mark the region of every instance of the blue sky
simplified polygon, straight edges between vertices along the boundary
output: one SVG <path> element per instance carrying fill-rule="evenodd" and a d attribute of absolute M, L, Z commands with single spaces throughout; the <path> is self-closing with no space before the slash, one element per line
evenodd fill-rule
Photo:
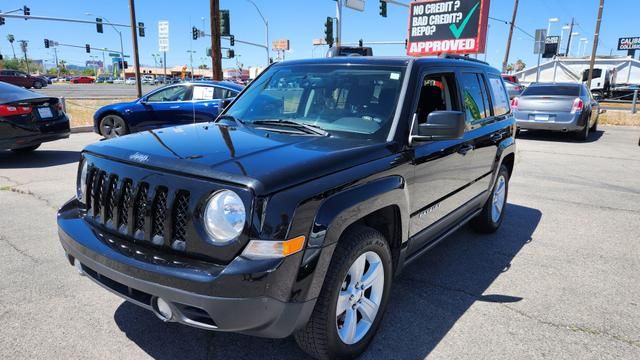
<path fill-rule="evenodd" d="M 195 50 L 194 65 L 211 62 L 204 57 L 208 38 L 191 41 L 191 25 L 202 27 L 203 17 L 208 30 L 209 0 L 170 1 L 166 0 L 136 0 L 137 20 L 145 22 L 147 28 L 146 37 L 139 40 L 141 64 L 154 65 L 152 54 L 158 53 L 157 22 L 164 19 L 170 22 L 170 51 L 167 55 L 169 65 L 189 64 L 189 49 Z M 322 55 L 327 47 L 313 49 L 312 39 L 323 37 L 324 21 L 327 16 L 335 16 L 335 2 L 331 0 L 254 0 L 269 21 L 270 39 L 290 39 L 292 49 L 287 58 L 303 58 Z M 63 43 L 82 45 L 89 43 L 93 47 L 119 49 L 118 34 L 107 25 L 103 34 L 97 34 L 94 25 L 15 19 L 7 19 L 5 25 L 0 27 L 0 50 L 5 56 L 12 53 L 6 38 L 7 33 L 15 34 L 16 39 L 29 40 L 29 51 L 33 58 L 53 59 L 53 51 L 44 48 L 43 39 L 48 38 Z M 521 0 L 517 24 L 532 35 L 536 28 L 547 28 L 547 18 L 560 17 L 560 23 L 552 24 L 552 35 L 558 34 L 562 25 L 570 22 L 573 15 L 579 25 L 573 30 L 580 33 L 577 38 L 587 37 L 591 47 L 599 0 Z M 362 37 L 365 41 L 404 40 L 406 36 L 408 9 L 389 4 L 388 18 L 378 16 L 378 0 L 366 0 L 366 10 L 362 12 L 345 9 L 343 13 L 343 41 L 355 42 Z M 32 15 L 39 15 L 92 20 L 97 15 L 103 16 L 115 23 L 129 24 L 128 0 L 95 1 L 79 0 L 52 1 L 48 0 L 1 0 L 0 9 L 4 11 L 20 8 L 26 3 L 31 9 Z M 599 53 L 608 55 L 613 48 L 613 54 L 623 55 L 616 49 L 618 36 L 640 36 L 640 32 L 630 15 L 640 13 L 640 0 L 606 0 Z M 221 8 L 231 11 L 231 29 L 237 39 L 261 43 L 265 42 L 265 28 L 255 8 L 246 0 L 221 0 Z M 491 19 L 486 60 L 498 68 L 503 59 L 508 33 L 508 25 Z M 223 67 L 234 67 L 238 61 L 246 66 L 265 64 L 266 56 L 264 49 L 236 43 L 237 60 L 224 60 Z M 530 66 L 537 62 L 533 52 L 533 40 L 521 32 L 516 30 L 509 62 L 521 58 Z M 491 0 L 490 17 L 509 20 L 512 14 L 514 0 Z M 83 49 L 59 48 L 58 57 L 74 64 L 82 64 L 90 58 Z M 374 55 L 401 55 L 405 53 L 404 45 L 382 45 L 374 47 Z M 130 53 L 132 37 L 128 29 L 123 32 L 125 52 Z M 102 57 L 100 53 L 93 51 L 90 55 Z M 579 42 L 575 42 L 574 54 Z"/>

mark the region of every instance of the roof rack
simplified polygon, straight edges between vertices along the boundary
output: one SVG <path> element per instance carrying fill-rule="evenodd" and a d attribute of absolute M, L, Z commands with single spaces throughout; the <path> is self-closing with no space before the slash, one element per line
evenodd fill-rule
<path fill-rule="evenodd" d="M 484 61 L 469 57 L 468 55 L 463 56 L 459 55 L 447 54 L 445 54 L 441 57 L 448 59 L 453 59 L 462 60 L 471 61 L 484 64 L 486 65 L 490 65 L 489 63 Z"/>

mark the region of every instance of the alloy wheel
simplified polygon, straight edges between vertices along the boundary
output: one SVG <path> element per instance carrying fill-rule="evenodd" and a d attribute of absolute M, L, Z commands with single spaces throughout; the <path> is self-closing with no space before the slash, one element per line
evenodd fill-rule
<path fill-rule="evenodd" d="M 506 178 L 501 174 L 498 178 L 494 189 L 492 202 L 491 213 L 492 220 L 495 222 L 499 222 L 504 207 L 506 198 L 505 194 L 506 184 Z"/>
<path fill-rule="evenodd" d="M 336 326 L 339 337 L 346 344 L 354 344 L 361 340 L 371 329 L 381 304 L 384 288 L 384 268 L 380 256 L 371 250 L 359 256 L 350 267 L 344 279 L 337 299 L 336 316 Z"/>
<path fill-rule="evenodd" d="M 119 118 L 111 116 L 106 116 L 102 121 L 101 131 L 103 136 L 106 138 L 112 138 L 122 136 L 126 134 L 126 128 L 124 122 Z"/>

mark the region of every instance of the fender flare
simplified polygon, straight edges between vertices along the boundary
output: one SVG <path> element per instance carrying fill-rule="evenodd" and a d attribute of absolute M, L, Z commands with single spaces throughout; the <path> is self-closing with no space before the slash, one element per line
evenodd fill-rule
<path fill-rule="evenodd" d="M 393 175 L 359 185 L 333 195 L 323 202 L 317 211 L 300 267 L 298 277 L 298 288 L 293 291 L 296 295 L 296 301 L 315 299 L 319 294 L 321 289 L 336 246 L 340 237 L 346 229 L 360 219 L 376 211 L 389 206 L 399 206 L 402 246 L 408 241 L 409 215 L 409 202 L 408 191 L 404 177 Z"/>

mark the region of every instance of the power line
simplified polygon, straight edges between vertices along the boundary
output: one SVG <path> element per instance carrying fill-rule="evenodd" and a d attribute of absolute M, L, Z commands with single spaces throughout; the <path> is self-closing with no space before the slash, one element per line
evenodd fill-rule
<path fill-rule="evenodd" d="M 519 25 L 514 25 L 515 28 L 531 38 L 535 40 L 535 36 L 531 34 L 524 29 L 518 26 Z M 495 18 L 490 16 L 489 19 L 492 20 L 496 21 L 501 22 L 507 25 L 511 25 L 511 22 L 503 19 Z"/>

